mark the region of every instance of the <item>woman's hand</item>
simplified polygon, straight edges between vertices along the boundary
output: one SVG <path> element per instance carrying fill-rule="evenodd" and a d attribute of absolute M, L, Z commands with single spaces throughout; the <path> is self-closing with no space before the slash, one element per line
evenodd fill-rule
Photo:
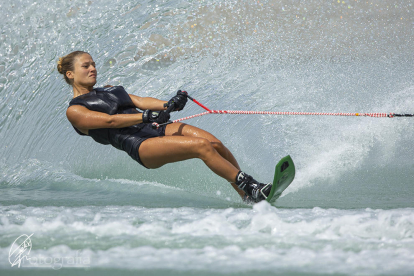
<path fill-rule="evenodd" d="M 164 111 L 157 111 L 145 110 L 143 114 L 142 115 L 142 119 L 143 123 L 155 123 L 153 122 L 160 124 L 166 123 L 170 119 L 170 115 L 168 112 Z"/>
<path fill-rule="evenodd" d="M 188 100 L 187 95 L 188 95 L 186 91 L 177 90 L 177 95 L 170 99 L 165 105 L 167 108 L 173 105 L 175 106 L 174 110 L 178 111 L 182 110 L 185 106 Z"/>

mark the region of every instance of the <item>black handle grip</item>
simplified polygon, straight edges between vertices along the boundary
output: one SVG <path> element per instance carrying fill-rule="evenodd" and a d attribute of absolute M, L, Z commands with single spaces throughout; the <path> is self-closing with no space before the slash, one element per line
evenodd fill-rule
<path fill-rule="evenodd" d="M 392 114 L 393 117 L 414 117 L 414 114 Z"/>
<path fill-rule="evenodd" d="M 171 123 L 173 122 L 169 121 L 163 124 L 152 123 L 152 128 L 155 129 L 159 128 L 161 126 L 166 125 Z M 168 114 L 174 111 L 175 106 L 174 105 L 170 105 L 164 112 L 168 113 Z"/>
<path fill-rule="evenodd" d="M 171 105 L 164 111 L 169 114 L 170 112 L 171 114 L 172 110 L 173 112 L 175 107 L 174 104 Z"/>

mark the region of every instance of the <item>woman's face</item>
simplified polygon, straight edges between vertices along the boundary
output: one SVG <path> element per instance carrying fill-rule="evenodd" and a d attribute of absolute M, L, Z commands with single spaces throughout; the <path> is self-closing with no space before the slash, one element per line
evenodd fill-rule
<path fill-rule="evenodd" d="M 82 54 L 75 58 L 74 71 L 68 71 L 67 74 L 68 78 L 73 80 L 73 85 L 75 86 L 88 87 L 92 87 L 96 84 L 97 80 L 97 72 L 95 67 L 95 63 L 92 58 L 89 54 Z"/>

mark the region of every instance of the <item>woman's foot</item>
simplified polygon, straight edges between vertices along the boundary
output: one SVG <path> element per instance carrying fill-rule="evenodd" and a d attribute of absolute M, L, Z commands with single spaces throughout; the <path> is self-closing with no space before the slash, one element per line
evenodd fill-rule
<path fill-rule="evenodd" d="M 243 199 L 243 201 L 244 201 L 248 203 L 256 203 L 266 199 L 268 196 L 272 187 L 272 184 L 264 184 L 257 181 L 251 176 L 241 171 L 237 174 L 236 181 L 236 185 L 246 193 Z"/>

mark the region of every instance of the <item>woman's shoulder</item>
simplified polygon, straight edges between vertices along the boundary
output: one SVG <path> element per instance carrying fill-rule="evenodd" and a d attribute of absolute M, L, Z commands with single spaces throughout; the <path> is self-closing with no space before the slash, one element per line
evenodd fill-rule
<path fill-rule="evenodd" d="M 95 88 L 93 89 L 96 91 L 109 92 L 118 91 L 122 91 L 126 92 L 123 86 L 118 86 L 106 85 L 106 86 Z"/>
<path fill-rule="evenodd" d="M 91 91 L 88 93 L 78 96 L 74 98 L 69 102 L 69 106 L 76 105 L 83 105 L 89 108 L 89 104 L 93 102 L 100 101 L 107 99 L 115 100 L 119 98 L 127 98 L 127 100 L 130 100 L 129 95 L 122 86 L 106 86 L 102 87 L 99 87 L 95 88 Z"/>

